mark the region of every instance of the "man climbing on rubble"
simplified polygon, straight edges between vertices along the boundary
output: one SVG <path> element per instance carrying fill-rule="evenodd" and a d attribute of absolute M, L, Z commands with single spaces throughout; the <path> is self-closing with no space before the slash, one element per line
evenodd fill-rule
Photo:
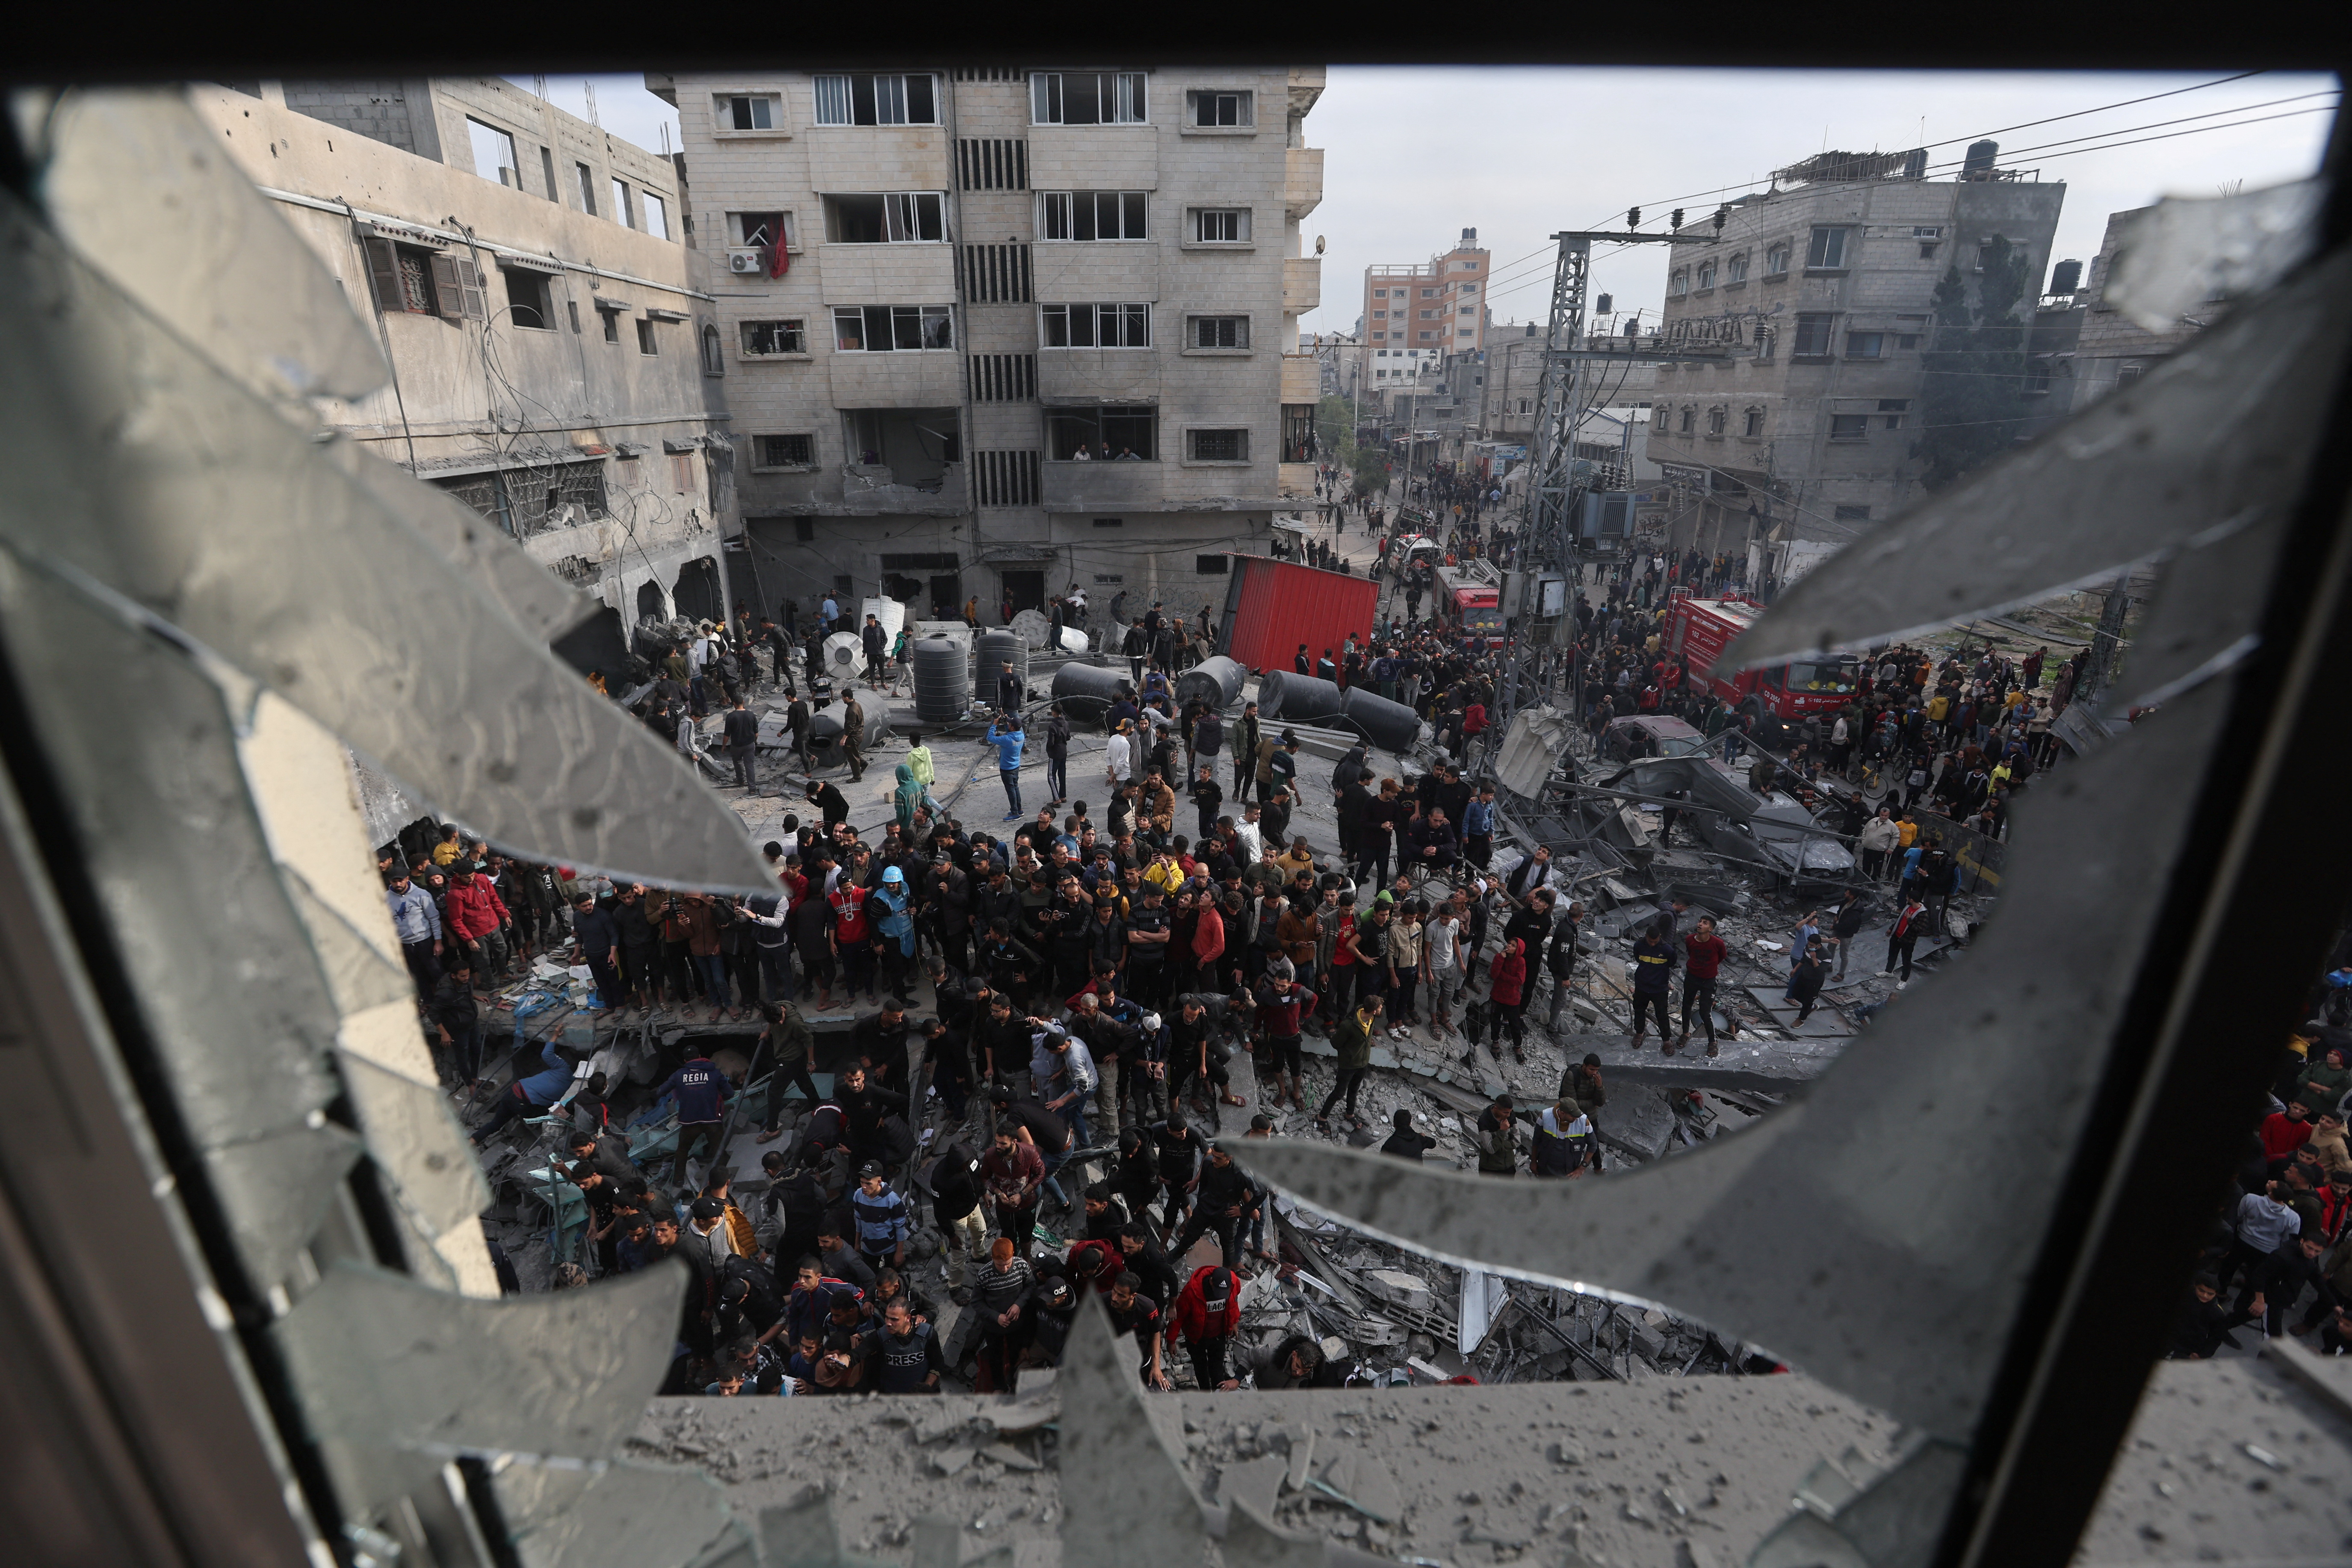
<path fill-rule="evenodd" d="M 1720 965 L 1727 953 L 1727 946 L 1717 933 L 1713 918 L 1702 915 L 1684 942 L 1686 961 L 1681 998 L 1681 1029 L 1667 1054 L 1691 1041 L 1693 1010 L 1696 1005 L 1706 1041 L 1706 1055 L 1717 1056 L 1713 1004 Z M 1737 1038 L 1737 1023 L 1727 1021 L 1727 1033 Z M 1637 1002 L 1637 1027 L 1640 1016 Z"/>
<path fill-rule="evenodd" d="M 1663 918 L 1648 925 L 1631 952 L 1633 967 L 1632 1048 L 1639 1052 L 1644 1042 L 1648 1019 L 1654 1013 L 1659 1028 L 1663 1054 L 1673 1055 L 1676 1047 L 1668 1014 L 1669 978 L 1678 959 L 1668 939 L 1672 922 Z"/>

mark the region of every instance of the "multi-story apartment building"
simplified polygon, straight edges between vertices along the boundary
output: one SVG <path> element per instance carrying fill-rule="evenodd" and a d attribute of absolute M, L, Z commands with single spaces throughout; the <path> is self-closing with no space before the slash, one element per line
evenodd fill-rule
<path fill-rule="evenodd" d="M 1695 240 L 1674 246 L 1663 321 L 1666 342 L 1721 357 L 1658 365 L 1647 449 L 1673 490 L 1667 543 L 1754 553 L 1758 569 L 1782 569 L 1763 557 L 1764 545 L 1846 541 L 1860 522 L 1888 516 L 1916 497 L 1919 465 L 1913 452 L 1937 285 L 1952 268 L 1972 280 L 1982 248 L 1997 235 L 2024 252 L 2029 276 L 2018 323 L 2030 328 L 2063 196 L 2063 184 L 2016 178 L 1994 167 L 1989 143 L 1959 179 L 1906 176 L 1905 154 L 1868 158 L 1832 153 L 1775 177 L 1800 182 L 1734 202 L 1719 232 L 1703 217 Z"/>
<path fill-rule="evenodd" d="M 1318 260 L 1302 252 L 1300 222 L 1320 201 L 1322 153 L 1305 146 L 1304 121 L 1323 89 L 1321 68 L 1129 68 L 1079 70 L 910 66 L 905 68 L 648 75 L 648 88 L 677 106 L 693 186 L 691 240 L 717 300 L 715 365 L 724 373 L 741 456 L 747 536 L 766 596 L 882 592 L 942 616 L 973 597 L 989 610 L 1034 607 L 1069 584 L 1175 605 L 1222 598 L 1226 552 L 1263 549 L 1275 515 L 1310 495 L 1318 359 L 1298 350 L 1297 319 L 1319 302 Z"/>
<path fill-rule="evenodd" d="M 698 327 L 711 302 L 693 287 L 677 230 L 681 180 L 673 160 L 629 144 L 497 78 L 378 81 L 273 81 L 191 88 L 191 100 L 248 174 L 339 278 L 352 304 L 371 319 L 394 374 L 385 388 L 354 404 L 328 404 L 324 416 L 357 445 L 445 488 L 520 540 L 530 553 L 600 600 L 608 612 L 575 646 L 606 658 L 645 616 L 722 616 L 730 612 L 723 562 L 736 511 L 720 384 L 705 376 Z"/>
<path fill-rule="evenodd" d="M 1447 354 L 1481 350 L 1486 346 L 1488 314 L 1486 304 L 1491 254 L 1477 245 L 1475 227 L 1465 227 L 1457 247 L 1420 265 L 1374 265 L 1366 268 L 1363 288 L 1363 343 L 1359 375 L 1366 391 L 1379 391 L 1383 384 L 1402 381 L 1411 384 L 1433 373 Z"/>
<path fill-rule="evenodd" d="M 2063 342 L 2072 357 L 2051 354 L 2029 365 L 2028 395 L 2046 393 L 2053 403 L 2080 409 L 2147 373 L 2160 360 L 2182 348 L 2203 330 L 2218 321 L 2231 308 L 2227 297 L 2214 296 L 2160 329 L 2147 329 L 2107 301 L 2106 289 L 2117 247 L 2134 222 L 2149 211 L 2145 207 L 2110 214 L 2098 253 L 2072 303 L 2080 325 L 2069 342 L 2055 331 L 2044 334 L 2053 342 Z"/>

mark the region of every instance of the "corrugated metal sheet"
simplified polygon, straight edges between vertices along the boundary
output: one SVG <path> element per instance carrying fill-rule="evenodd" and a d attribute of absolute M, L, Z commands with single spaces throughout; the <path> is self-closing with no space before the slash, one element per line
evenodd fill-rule
<path fill-rule="evenodd" d="M 1366 578 L 1259 557 L 1234 556 L 1232 566 L 1241 580 L 1228 597 L 1228 611 L 1217 648 L 1255 671 L 1292 668 L 1297 645 L 1306 643 L 1313 658 L 1328 647 L 1336 658 L 1349 635 L 1368 640 L 1377 606 L 1378 586 Z"/>

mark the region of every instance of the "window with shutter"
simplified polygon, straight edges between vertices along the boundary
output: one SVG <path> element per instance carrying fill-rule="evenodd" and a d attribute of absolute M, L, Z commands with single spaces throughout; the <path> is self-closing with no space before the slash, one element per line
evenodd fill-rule
<path fill-rule="evenodd" d="M 401 281 L 399 258 L 392 241 L 371 237 L 362 240 L 374 299 L 380 311 L 405 311 L 408 308 Z"/>
<path fill-rule="evenodd" d="M 430 258 L 430 272 L 437 313 L 448 319 L 462 319 L 465 315 L 458 258 L 444 255 L 435 255 Z"/>
<path fill-rule="evenodd" d="M 487 291 L 484 278 L 478 265 L 468 258 L 457 258 L 457 261 L 463 314 L 466 319 L 479 321 L 486 321 L 488 316 Z"/>

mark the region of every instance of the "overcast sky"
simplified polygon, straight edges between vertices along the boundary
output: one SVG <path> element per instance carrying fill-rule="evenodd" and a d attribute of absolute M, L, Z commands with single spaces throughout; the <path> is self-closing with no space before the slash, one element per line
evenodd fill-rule
<path fill-rule="evenodd" d="M 1327 239 L 1322 308 L 1302 322 L 1307 331 L 1354 329 L 1365 265 L 1422 262 L 1473 226 L 1495 258 L 1492 302 L 1497 320 L 1540 321 L 1549 302 L 1550 234 L 1562 227 L 1615 227 L 1634 204 L 1654 230 L 1677 205 L 1699 222 L 1719 200 L 1766 185 L 1770 171 L 1831 148 L 1893 151 L 1931 143 L 1930 161 L 1958 160 L 1969 141 L 1990 132 L 2009 159 L 2068 185 L 2053 258 L 2092 258 L 2109 214 L 2168 195 L 2209 196 L 2239 181 L 2249 189 L 2312 173 L 2324 147 L 2328 114 L 2334 81 L 2324 74 L 2263 73 L 2200 88 L 2228 74 L 1948 73 L 1331 67 L 1327 90 L 1306 123 L 1307 144 L 1327 150 L 1324 202 L 1304 226 Z M 644 89 L 641 77 L 594 77 L 601 124 L 617 135 L 658 151 L 665 122 L 677 146 L 676 113 Z M 1596 257 L 1592 289 L 1654 315 L 1663 295 L 1665 247 L 1641 247 Z M 582 77 L 550 78 L 547 97 L 575 114 L 584 110 Z M 2137 136 L 2165 137 L 2132 146 L 2084 151 Z"/>

